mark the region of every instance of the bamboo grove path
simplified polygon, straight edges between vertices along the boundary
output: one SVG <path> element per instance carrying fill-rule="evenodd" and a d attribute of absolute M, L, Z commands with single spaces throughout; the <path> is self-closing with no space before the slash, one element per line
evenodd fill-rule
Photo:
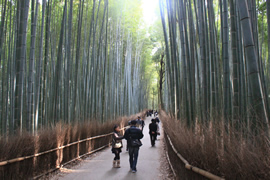
<path fill-rule="evenodd" d="M 151 121 L 151 117 L 145 118 L 145 127 L 143 131 L 144 137 L 142 140 L 143 145 L 140 149 L 137 167 L 137 173 L 133 173 L 129 171 L 129 159 L 128 152 L 125 151 L 127 141 L 123 140 L 124 147 L 121 154 L 121 168 L 112 168 L 112 160 L 114 156 L 111 152 L 111 148 L 108 148 L 100 152 L 96 157 L 92 158 L 91 157 L 84 160 L 80 166 L 68 170 L 68 173 L 61 174 L 52 179 L 67 180 L 104 180 L 108 179 L 113 180 L 145 180 L 143 179 L 152 180 L 156 180 L 161 179 L 162 176 L 160 172 L 162 146 L 163 134 L 162 132 L 160 137 L 159 135 L 155 147 L 151 147 L 150 138 L 148 131 L 148 126 Z M 160 123 L 161 133 L 162 131 L 162 126 Z"/>

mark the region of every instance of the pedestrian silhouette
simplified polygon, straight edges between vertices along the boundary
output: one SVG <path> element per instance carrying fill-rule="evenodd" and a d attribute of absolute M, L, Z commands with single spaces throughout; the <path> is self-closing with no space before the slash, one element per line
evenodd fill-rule
<path fill-rule="evenodd" d="M 122 146 L 123 148 L 122 142 L 123 136 L 120 136 L 120 129 L 119 125 L 115 125 L 114 127 L 114 131 L 112 141 L 112 153 L 116 154 L 115 155 L 113 162 L 113 167 L 116 168 L 120 168 L 120 154 L 122 151 Z"/>
<path fill-rule="evenodd" d="M 156 120 L 154 119 L 152 119 L 150 124 L 149 125 L 149 131 L 151 143 L 152 147 L 155 146 L 155 142 L 157 138 L 158 125 L 156 124 Z"/>
<path fill-rule="evenodd" d="M 142 146 L 140 139 L 142 139 L 144 135 L 140 129 L 136 127 L 137 122 L 136 120 L 132 120 L 131 123 L 131 127 L 125 131 L 124 137 L 127 141 L 129 152 L 129 156 L 130 168 L 133 173 L 136 173 L 137 171 L 137 163 L 138 159 L 139 151 L 140 146 Z"/>

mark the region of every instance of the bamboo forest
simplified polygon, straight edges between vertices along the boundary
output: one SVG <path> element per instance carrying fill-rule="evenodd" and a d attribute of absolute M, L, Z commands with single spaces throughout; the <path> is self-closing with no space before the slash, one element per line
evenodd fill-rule
<path fill-rule="evenodd" d="M 133 120 L 144 119 L 145 129 L 141 128 L 145 139 L 149 138 L 148 125 L 153 117 L 160 119 L 157 123 L 159 133 L 156 148 L 160 158 L 156 164 L 160 169 L 168 169 L 159 172 L 165 176 L 159 178 L 150 175 L 120 178 L 119 179 L 267 179 L 270 175 L 270 8 L 270 0 L 0 0 L 0 179 L 37 179 L 41 178 L 52 179 L 48 175 L 54 168 L 59 169 L 77 158 L 109 146 L 112 141 L 111 133 L 119 126 L 123 134 Z M 139 154 L 152 150 L 143 150 L 148 145 L 144 142 Z M 114 179 L 114 176 L 101 178 L 88 174 L 95 179 Z M 145 163 L 137 164 L 143 168 L 147 166 L 147 158 Z M 77 179 L 70 176 L 62 179 Z"/>

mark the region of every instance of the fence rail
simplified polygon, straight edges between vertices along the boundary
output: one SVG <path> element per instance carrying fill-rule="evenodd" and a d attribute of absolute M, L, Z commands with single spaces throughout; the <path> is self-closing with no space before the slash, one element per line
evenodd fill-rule
<path fill-rule="evenodd" d="M 60 150 L 73 145 L 80 144 L 80 143 L 96 139 L 109 136 L 113 134 L 114 133 L 107 133 L 109 134 L 100 135 L 88 138 L 71 143 L 46 151 L 32 155 L 28 156 L 20 157 L 4 161 L 0 162 L 0 166 L 5 166 L 5 165 L 17 162 L 24 161 L 24 160 L 40 156 L 46 154 L 56 151 Z M 174 152 L 178 157 L 185 165 L 185 168 L 193 171 L 194 172 L 199 174 L 210 179 L 217 180 L 225 180 L 224 178 L 217 176 L 209 172 L 194 166 L 190 165 L 188 161 L 179 153 L 178 152 L 172 142 L 168 134 L 166 133 L 165 133 L 169 143 L 172 148 Z M 59 166 L 54 169 L 52 169 L 49 171 L 41 175 L 34 177 L 34 179 L 37 179 L 43 176 L 60 168 L 74 161 L 83 157 L 84 156 L 94 153 L 107 147 L 110 144 L 106 145 L 105 145 L 94 150 L 79 156 Z M 125 127 L 120 130 L 123 130 L 127 128 L 128 127 Z M 169 161 L 169 156 L 167 156 L 167 157 Z"/>
<path fill-rule="evenodd" d="M 224 178 L 217 176 L 209 172 L 194 166 L 190 165 L 188 161 L 177 151 L 170 138 L 168 134 L 164 131 L 168 140 L 168 141 L 174 152 L 178 157 L 185 165 L 185 168 L 192 171 L 205 177 L 213 180 L 225 180 Z M 169 159 L 168 159 L 169 161 L 171 160 Z M 169 158 L 168 156 L 167 158 Z M 174 173 L 174 170 L 173 171 Z M 174 174 L 175 176 L 175 173 Z"/>
<path fill-rule="evenodd" d="M 101 147 L 89 152 L 82 155 L 80 155 L 80 156 L 65 163 L 60 166 L 57 166 L 56 168 L 49 170 L 49 171 L 39 175 L 33 178 L 33 180 L 38 179 L 50 173 L 54 172 L 59 169 L 70 163 L 83 157 L 87 155 L 89 155 L 99 151 L 109 146 L 109 144 L 108 144 L 106 145 L 105 145 Z"/>
<path fill-rule="evenodd" d="M 17 162 L 24 161 L 24 160 L 40 156 L 46 154 L 63 149 L 70 146 L 82 143 L 82 142 L 89 141 L 91 140 L 100 138 L 109 136 L 113 134 L 114 133 L 107 133 L 109 134 L 100 135 L 88 138 L 71 143 L 49 150 L 43 152 L 28 156 L 20 157 L 8 160 L 7 160 L 0 162 L 0 166 L 5 166 L 5 165 Z M 125 127 L 119 130 L 123 130 L 127 127 Z"/>

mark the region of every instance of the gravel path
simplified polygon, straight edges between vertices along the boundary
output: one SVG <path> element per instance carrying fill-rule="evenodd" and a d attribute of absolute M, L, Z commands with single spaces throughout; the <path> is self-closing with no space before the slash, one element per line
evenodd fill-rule
<path fill-rule="evenodd" d="M 151 121 L 150 117 L 145 120 L 144 137 L 142 140 L 143 145 L 140 149 L 139 153 L 139 157 L 137 167 L 137 173 L 132 173 L 129 171 L 128 152 L 125 151 L 126 143 L 123 139 L 124 147 L 122 150 L 121 157 L 121 168 L 112 168 L 112 160 L 114 156 L 111 152 L 110 147 L 100 152 L 95 155 L 84 160 L 79 164 L 81 165 L 74 166 L 68 169 L 66 168 L 61 170 L 61 173 L 50 179 L 69 180 L 104 180 L 108 179 L 113 180 L 155 180 L 172 179 L 169 170 L 164 153 L 163 133 L 159 136 L 155 147 L 151 147 L 150 139 L 148 131 L 148 126 Z M 162 131 L 162 126 L 160 123 L 161 133 Z"/>

